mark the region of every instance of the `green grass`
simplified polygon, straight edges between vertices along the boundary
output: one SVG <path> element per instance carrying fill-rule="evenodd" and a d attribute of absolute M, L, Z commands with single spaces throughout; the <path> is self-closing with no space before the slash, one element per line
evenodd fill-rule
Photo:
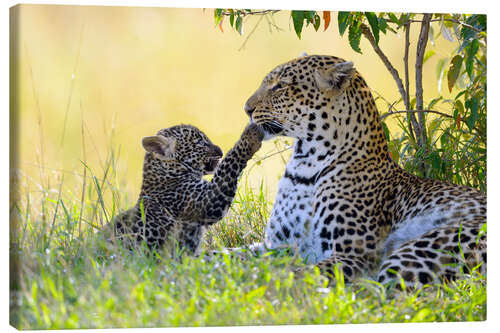
<path fill-rule="evenodd" d="M 243 260 L 222 255 L 215 258 L 183 256 L 179 259 L 163 256 L 147 256 L 142 253 L 133 254 L 105 245 L 96 232 L 115 214 L 131 205 L 120 190 L 112 162 L 102 171 L 103 179 L 96 178 L 90 169 L 86 180 L 71 193 L 64 185 L 64 177 L 51 181 L 55 190 L 40 188 L 36 191 L 29 191 L 33 187 L 20 178 L 15 179 L 11 208 L 11 324 L 20 329 L 47 329 L 235 325 L 285 324 L 315 324 L 438 321 L 477 321 L 486 319 L 486 279 L 476 273 L 456 282 L 413 291 L 394 292 L 366 279 L 347 287 L 341 280 L 331 286 L 316 268 L 307 270 L 299 277 L 294 274 L 293 269 L 302 265 L 301 260 L 284 252 Z M 254 190 L 241 180 L 241 185 L 231 210 L 224 220 L 213 226 L 206 235 L 204 249 L 209 250 L 245 245 L 262 239 L 265 225 L 272 205 L 262 186 Z"/>

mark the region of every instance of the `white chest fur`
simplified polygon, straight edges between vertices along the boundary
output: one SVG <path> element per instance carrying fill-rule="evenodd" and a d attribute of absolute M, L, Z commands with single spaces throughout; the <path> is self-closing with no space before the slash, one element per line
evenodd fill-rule
<path fill-rule="evenodd" d="M 319 241 L 315 235 L 313 228 L 313 206 L 316 182 L 316 178 L 320 171 L 324 168 L 324 164 L 315 163 L 315 164 L 310 163 L 312 157 L 306 158 L 297 157 L 295 153 L 287 165 L 285 174 L 281 179 L 278 185 L 278 190 L 270 220 L 267 225 L 266 229 L 265 246 L 268 248 L 276 248 L 289 246 L 298 250 L 301 256 L 309 262 L 316 262 L 322 259 L 318 257 L 322 254 L 315 250 L 320 247 L 315 243 Z"/>

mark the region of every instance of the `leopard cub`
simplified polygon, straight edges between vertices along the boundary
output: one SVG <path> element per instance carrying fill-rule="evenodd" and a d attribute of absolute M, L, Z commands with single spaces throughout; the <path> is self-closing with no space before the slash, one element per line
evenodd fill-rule
<path fill-rule="evenodd" d="M 222 219 L 228 211 L 236 192 L 238 178 L 248 161 L 261 146 L 263 132 L 258 125 L 250 125 L 246 127 L 240 138 L 219 164 L 223 154 L 220 148 L 212 143 L 204 133 L 194 126 L 186 125 L 178 125 L 160 130 L 157 135 L 143 138 L 142 145 L 146 151 L 143 167 L 143 176 L 141 192 L 135 206 L 117 216 L 113 223 L 114 239 L 121 240 L 129 249 L 144 241 L 150 249 L 158 249 L 165 246 L 167 242 L 193 253 L 198 253 L 202 237 L 206 227 Z M 213 177 L 209 182 L 202 176 L 213 173 Z"/>

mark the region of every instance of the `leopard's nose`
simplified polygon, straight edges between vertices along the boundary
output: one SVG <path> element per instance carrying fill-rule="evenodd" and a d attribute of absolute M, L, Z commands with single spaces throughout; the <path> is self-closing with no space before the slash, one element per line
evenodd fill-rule
<path fill-rule="evenodd" d="M 244 107 L 244 109 L 248 116 L 251 117 L 251 116 L 255 109 L 256 108 L 250 105 L 251 104 L 246 103 Z"/>

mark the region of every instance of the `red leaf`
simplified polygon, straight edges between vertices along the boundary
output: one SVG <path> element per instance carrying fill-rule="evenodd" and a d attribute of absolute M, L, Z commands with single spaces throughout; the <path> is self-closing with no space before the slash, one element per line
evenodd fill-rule
<path fill-rule="evenodd" d="M 222 27 L 222 23 L 223 23 L 224 18 L 223 16 L 219 24 L 219 29 L 222 31 L 220 32 L 224 32 Z"/>
<path fill-rule="evenodd" d="M 330 23 L 330 11 L 323 11 L 324 26 L 324 30 L 325 32 L 328 27 Z"/>

